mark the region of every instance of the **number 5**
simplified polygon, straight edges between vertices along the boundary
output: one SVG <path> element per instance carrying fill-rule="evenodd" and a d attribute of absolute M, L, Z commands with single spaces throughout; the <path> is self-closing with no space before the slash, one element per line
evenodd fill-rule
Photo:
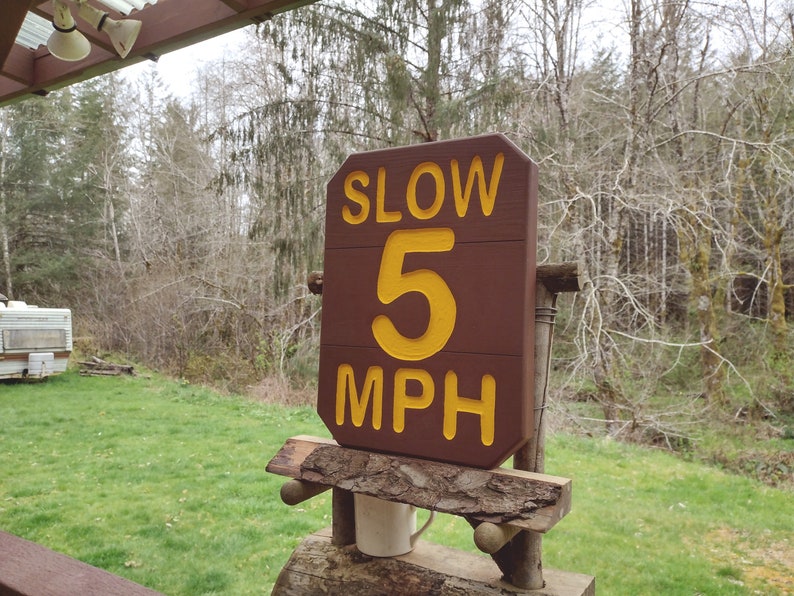
<path fill-rule="evenodd" d="M 384 304 L 389 304 L 408 292 L 418 292 L 424 295 L 428 302 L 430 314 L 426 330 L 421 336 L 414 338 L 404 337 L 385 314 L 374 317 L 371 327 L 376 341 L 385 352 L 399 360 L 416 361 L 430 357 L 444 348 L 454 329 L 456 320 L 456 303 L 450 288 L 439 274 L 426 268 L 403 273 L 405 254 L 416 252 L 447 252 L 453 248 L 455 240 L 454 231 L 449 228 L 427 228 L 423 229 L 397 230 L 389 235 L 384 246 L 377 283 L 377 298 Z"/>

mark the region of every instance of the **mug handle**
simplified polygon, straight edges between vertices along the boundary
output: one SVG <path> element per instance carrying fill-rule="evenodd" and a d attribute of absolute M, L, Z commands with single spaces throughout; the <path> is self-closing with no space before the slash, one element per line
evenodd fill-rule
<path fill-rule="evenodd" d="M 436 515 L 436 511 L 432 510 L 429 512 L 429 516 L 427 520 L 420 529 L 413 533 L 410 537 L 410 544 L 412 548 L 415 546 L 415 543 L 421 535 L 431 524 L 434 520 Z"/>

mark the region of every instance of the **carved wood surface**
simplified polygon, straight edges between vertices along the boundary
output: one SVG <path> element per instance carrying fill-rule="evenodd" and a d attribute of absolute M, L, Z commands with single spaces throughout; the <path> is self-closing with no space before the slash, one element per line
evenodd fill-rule
<path fill-rule="evenodd" d="M 500 572 L 487 557 L 419 540 L 413 552 L 398 557 L 376 558 L 362 554 L 353 546 L 339 548 L 331 544 L 330 531 L 326 529 L 309 536 L 299 545 L 282 571 L 272 592 L 274 596 L 304 596 L 310 594 L 349 596 L 391 596 L 395 594 L 432 594 L 437 596 L 529 594 L 525 591 L 500 580 Z M 595 596 L 595 579 L 591 576 L 546 569 L 544 574 L 546 587 L 530 592 L 534 596 Z"/>
<path fill-rule="evenodd" d="M 570 511 L 571 481 L 564 478 L 509 469 L 484 470 L 407 457 L 389 455 L 342 447 L 332 441 L 313 437 L 299 436 L 289 439 L 267 466 L 269 472 L 397 502 L 408 503 L 421 508 L 459 515 L 478 521 L 513 525 L 538 532 L 546 532 Z"/>

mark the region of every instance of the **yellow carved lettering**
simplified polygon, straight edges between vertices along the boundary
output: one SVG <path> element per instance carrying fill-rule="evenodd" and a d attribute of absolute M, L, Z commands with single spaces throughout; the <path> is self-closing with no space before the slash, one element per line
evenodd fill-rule
<path fill-rule="evenodd" d="M 452 291 L 440 275 L 433 270 L 421 269 L 404 272 L 403 267 L 406 254 L 445 252 L 453 250 L 455 239 L 454 232 L 449 228 L 427 228 L 423 229 L 396 230 L 390 234 L 385 243 L 378 276 L 377 295 L 381 303 L 388 305 L 408 292 L 418 292 L 426 297 L 430 310 L 430 314 L 426 330 L 421 336 L 413 338 L 402 335 L 388 316 L 380 314 L 375 317 L 371 325 L 373 336 L 381 348 L 390 355 L 400 360 L 416 361 L 428 358 L 442 349 L 450 338 L 455 326 L 457 307 Z"/>
<path fill-rule="evenodd" d="M 354 183 L 358 183 L 364 188 L 368 187 L 370 179 L 368 173 L 358 170 L 349 173 L 345 179 L 344 186 L 345 196 L 359 206 L 358 213 L 354 213 L 347 204 L 342 207 L 342 216 L 344 221 L 350 224 L 356 225 L 365 222 L 369 214 L 370 208 L 370 202 L 368 196 L 361 190 L 354 187 Z"/>
<path fill-rule="evenodd" d="M 434 382 L 429 372 L 419 369 L 400 368 L 396 371 L 394 381 L 394 403 L 393 428 L 395 432 L 402 433 L 405 427 L 405 409 L 424 409 L 430 406 L 434 398 Z M 407 390 L 409 380 L 417 381 L 421 388 L 419 395 L 408 395 Z"/>
<path fill-rule="evenodd" d="M 462 190 L 461 178 L 458 161 L 454 159 L 451 162 L 451 168 L 453 191 L 456 211 L 459 217 L 464 217 L 467 213 L 472 192 L 474 185 L 475 177 L 478 181 L 478 187 L 482 211 L 485 216 L 490 216 L 494 207 L 500 179 L 503 170 L 504 158 L 503 153 L 498 153 L 495 157 L 493 170 L 490 181 L 486 186 L 486 180 L 482 158 L 478 155 L 473 158 L 468 173 L 465 190 Z"/>
<path fill-rule="evenodd" d="M 378 180 L 376 196 L 376 223 L 382 223 L 397 222 L 402 219 L 402 214 L 398 211 L 386 211 L 385 206 L 386 169 L 383 167 L 378 168 Z"/>
<path fill-rule="evenodd" d="M 379 431 L 382 424 L 383 382 L 383 369 L 378 366 L 371 366 L 367 370 L 360 395 L 355 380 L 355 375 L 351 364 L 343 364 L 338 365 L 336 389 L 336 424 L 342 426 L 345 421 L 345 405 L 349 396 L 351 420 L 354 426 L 359 427 L 363 425 L 370 399 L 372 400 L 372 428 Z"/>
<path fill-rule="evenodd" d="M 481 382 L 481 398 L 477 399 L 458 396 L 458 377 L 453 371 L 448 371 L 445 376 L 443 433 L 446 439 L 451 440 L 455 438 L 457 430 L 457 417 L 460 412 L 480 415 L 481 441 L 484 446 L 489 446 L 493 444 L 495 432 L 495 415 L 496 383 L 494 377 L 488 374 L 484 375 Z"/>
<path fill-rule="evenodd" d="M 445 181 L 443 173 L 439 165 L 433 162 L 423 162 L 414 168 L 408 183 L 406 194 L 407 205 L 409 211 L 416 219 L 423 220 L 427 220 L 437 215 L 443 204 L 445 193 Z M 427 208 L 423 208 L 418 204 L 417 189 L 417 184 L 423 174 L 428 174 L 433 177 L 435 185 L 435 195 L 431 204 Z"/>

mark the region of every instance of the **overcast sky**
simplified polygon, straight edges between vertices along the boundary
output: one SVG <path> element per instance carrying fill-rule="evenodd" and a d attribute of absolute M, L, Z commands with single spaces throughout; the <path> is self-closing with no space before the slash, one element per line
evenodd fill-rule
<path fill-rule="evenodd" d="M 177 97 L 185 98 L 189 96 L 198 70 L 205 64 L 220 58 L 226 52 L 232 52 L 239 46 L 246 34 L 246 27 L 232 32 L 162 55 L 156 64 L 156 69 L 162 80 L 169 88 L 172 94 Z M 145 61 L 125 68 L 121 72 L 124 76 L 133 79 L 141 75 L 151 66 L 151 62 Z"/>

